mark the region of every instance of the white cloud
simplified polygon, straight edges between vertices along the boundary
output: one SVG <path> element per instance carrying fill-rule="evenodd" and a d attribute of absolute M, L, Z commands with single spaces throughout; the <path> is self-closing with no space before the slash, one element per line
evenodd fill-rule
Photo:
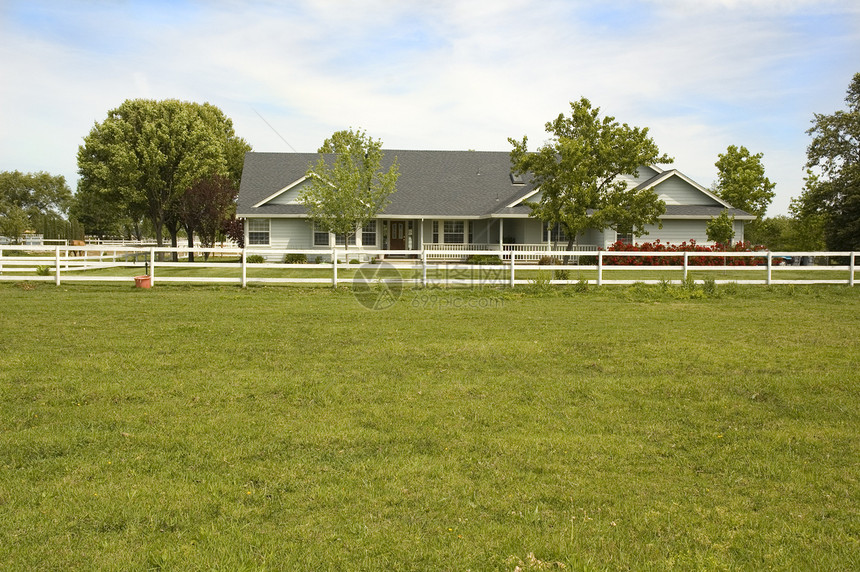
<path fill-rule="evenodd" d="M 181 5 L 177 13 L 134 12 L 124 4 L 41 5 L 56 23 L 47 29 L 22 17 L 5 26 L 0 43 L 0 77 L 18 79 L 0 86 L 0 169 L 46 169 L 74 178 L 76 148 L 93 124 L 128 97 L 193 99 L 217 104 L 233 119 L 237 132 L 260 150 L 287 151 L 287 146 L 257 114 L 261 115 L 297 150 L 312 151 L 335 129 L 360 126 L 392 147 L 507 150 L 507 138 L 528 135 L 532 145 L 544 141 L 543 123 L 567 109 L 567 102 L 586 96 L 608 113 L 634 125 L 650 126 L 661 148 L 678 159 L 675 166 L 708 186 L 713 178 L 716 155 L 732 143 L 765 153 L 766 164 L 781 193 L 796 193 L 802 170 L 790 164 L 802 159 L 806 141 L 803 132 L 813 111 L 828 111 L 839 106 L 860 46 L 860 13 L 853 2 L 762 1 L 758 2 L 660 0 L 606 3 L 514 0 L 491 2 L 345 2 L 316 0 L 290 3 L 225 3 Z M 787 195 L 774 202 L 787 205 Z"/>

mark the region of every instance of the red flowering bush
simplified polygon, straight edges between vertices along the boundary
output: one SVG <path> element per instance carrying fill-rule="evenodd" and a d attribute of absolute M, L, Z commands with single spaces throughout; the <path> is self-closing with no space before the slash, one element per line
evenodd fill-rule
<path fill-rule="evenodd" d="M 730 246 L 719 244 L 708 246 L 699 245 L 693 240 L 676 245 L 662 243 L 658 240 L 635 245 L 624 243 L 620 241 L 613 244 L 608 248 L 607 252 L 697 252 L 757 252 L 766 249 L 762 246 L 753 247 L 750 242 L 740 242 Z M 637 266 L 678 266 L 683 265 L 683 256 L 639 256 L 603 255 L 603 264 L 608 265 Z M 766 258 L 760 257 L 731 257 L 709 256 L 688 256 L 688 266 L 756 266 L 766 264 Z"/>

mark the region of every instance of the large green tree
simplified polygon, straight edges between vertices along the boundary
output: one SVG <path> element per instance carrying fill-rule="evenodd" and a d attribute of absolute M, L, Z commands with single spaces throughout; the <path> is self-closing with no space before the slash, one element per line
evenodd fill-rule
<path fill-rule="evenodd" d="M 45 226 L 46 221 L 55 224 L 65 221 L 72 198 L 72 193 L 62 175 L 51 175 L 45 172 L 27 173 L 16 171 L 0 171 L 0 233 L 17 241 L 26 230 Z"/>
<path fill-rule="evenodd" d="M 396 156 L 387 170 L 383 171 L 382 162 L 384 156 L 381 140 L 368 137 L 364 131 L 351 129 L 335 132 L 319 149 L 320 157 L 315 165 L 309 165 L 307 173 L 309 183 L 300 195 L 299 200 L 307 209 L 309 218 L 321 229 L 346 236 L 345 244 L 349 244 L 349 239 L 357 230 L 382 212 L 389 202 L 390 195 L 396 191 L 396 182 L 399 176 L 399 168 Z"/>
<path fill-rule="evenodd" d="M 248 144 L 235 136 L 231 120 L 216 106 L 173 100 L 154 100 L 136 99 L 126 101 L 116 109 L 109 111 L 106 119 L 94 126 L 77 153 L 80 178 L 79 192 L 90 194 L 91 200 L 116 202 L 133 221 L 143 213 L 151 221 L 158 245 L 163 245 L 163 229 L 168 228 L 175 246 L 179 222 L 176 212 L 182 195 L 197 181 L 215 175 L 235 177 L 235 159 Z"/>
<path fill-rule="evenodd" d="M 208 178 L 197 181 L 184 193 L 179 202 L 178 215 L 181 223 L 186 232 L 189 248 L 194 246 L 194 235 L 196 232 L 204 248 L 213 247 L 217 236 L 225 224 L 235 212 L 235 201 L 237 197 L 237 190 L 230 178 L 225 176 L 215 175 Z M 194 260 L 193 252 L 189 252 L 189 262 Z M 204 253 L 204 258 L 208 259 L 208 253 Z"/>
<path fill-rule="evenodd" d="M 53 213 L 62 216 L 66 214 L 73 195 L 62 175 L 51 175 L 45 172 L 29 173 L 24 173 L 17 171 L 5 171 L 0 173 L 0 206 L 17 206 L 26 211 L 28 216 L 35 216 Z"/>
<path fill-rule="evenodd" d="M 648 135 L 648 129 L 619 124 L 612 116 L 600 117 L 600 108 L 592 106 L 587 98 L 570 103 L 570 116 L 561 115 L 544 125 L 551 139 L 534 152 L 528 152 L 527 136 L 520 141 L 510 138 L 512 170 L 515 174 L 530 174 L 536 187 L 540 189 L 540 200 L 528 204 L 532 210 L 532 215 L 553 226 L 558 223 L 568 235 L 568 249 L 572 249 L 576 237 L 588 229 L 603 230 L 607 228 L 630 231 L 637 236 L 644 234 L 646 225 L 659 223 L 659 216 L 665 212 L 665 205 L 652 190 L 633 190 L 620 176 L 624 175 L 635 176 L 640 166 L 672 162 L 672 158 L 660 153 L 656 144 Z"/>
<path fill-rule="evenodd" d="M 853 76 L 846 95 L 847 108 L 828 115 L 815 113 L 812 126 L 807 132 L 813 139 L 807 149 L 807 167 L 811 170 L 806 186 L 799 200 L 799 210 L 803 217 L 822 217 L 827 247 L 833 250 L 860 250 L 860 72 Z"/>
<path fill-rule="evenodd" d="M 725 153 L 718 155 L 718 159 L 715 165 L 718 169 L 718 177 L 713 188 L 718 196 L 733 206 L 756 216 L 757 222 L 762 220 L 775 194 L 773 190 L 775 186 L 765 175 L 765 171 L 762 161 L 763 153 L 752 154 L 745 146 L 730 145 Z"/>

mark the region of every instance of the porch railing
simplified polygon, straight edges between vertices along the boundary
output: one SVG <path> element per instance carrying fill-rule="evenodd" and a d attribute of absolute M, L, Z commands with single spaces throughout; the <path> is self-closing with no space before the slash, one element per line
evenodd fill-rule
<path fill-rule="evenodd" d="M 520 260 L 527 261 L 538 260 L 544 256 L 540 251 L 549 251 L 553 249 L 551 243 L 525 243 L 519 244 L 505 243 L 442 244 L 434 243 L 424 243 L 424 249 L 427 253 L 427 258 L 437 260 L 451 260 L 464 259 L 468 256 L 458 257 L 455 253 L 459 251 L 503 251 L 502 259 L 509 260 L 508 252 L 527 252 L 531 253 L 516 256 Z M 574 253 L 597 252 L 599 247 L 592 245 L 574 245 L 572 251 L 565 251 Z"/>

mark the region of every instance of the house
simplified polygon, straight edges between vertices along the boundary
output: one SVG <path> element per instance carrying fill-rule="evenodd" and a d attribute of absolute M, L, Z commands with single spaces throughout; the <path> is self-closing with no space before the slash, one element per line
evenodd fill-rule
<path fill-rule="evenodd" d="M 400 173 L 396 189 L 383 213 L 349 238 L 349 249 L 359 252 L 364 249 L 401 250 L 528 250 L 566 247 L 566 239 L 557 227 L 553 228 L 530 216 L 530 209 L 523 201 L 538 201 L 540 190 L 535 188 L 527 177 L 512 176 L 509 152 L 385 150 L 383 170 L 397 157 Z M 276 249 L 320 250 L 321 254 L 345 243 L 346 237 L 327 233 L 315 228 L 298 199 L 305 184 L 308 167 L 319 159 L 317 153 L 265 153 L 251 152 L 246 155 L 238 200 L 237 216 L 245 219 L 245 243 L 250 247 L 269 247 Z M 608 229 L 601 232 L 591 230 L 576 238 L 577 250 L 593 250 L 606 248 L 618 240 L 641 242 L 660 240 L 666 244 L 694 240 L 698 243 L 708 243 L 705 229 L 707 221 L 726 209 L 735 217 L 735 240 L 743 240 L 744 222 L 755 219 L 753 215 L 732 207 L 702 186 L 676 170 L 665 170 L 652 166 L 642 166 L 634 178 L 626 177 L 631 186 L 651 189 L 666 203 L 666 213 L 660 217 L 663 226 L 649 225 L 647 235 L 637 238 Z"/>

